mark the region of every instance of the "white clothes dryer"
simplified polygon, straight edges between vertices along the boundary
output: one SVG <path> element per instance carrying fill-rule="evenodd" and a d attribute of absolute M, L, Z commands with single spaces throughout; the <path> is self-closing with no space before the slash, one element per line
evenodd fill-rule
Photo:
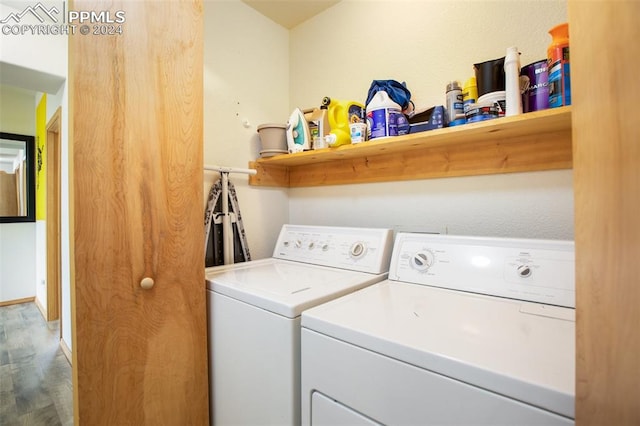
<path fill-rule="evenodd" d="M 401 233 L 396 237 L 388 279 L 302 313 L 302 425 L 569 425 L 574 423 L 575 310 L 574 245 L 568 241 L 483 238 Z"/>
<path fill-rule="evenodd" d="M 304 310 L 386 279 L 393 245 L 393 232 L 388 229 L 357 228 L 283 225 L 272 258 L 225 266 L 208 268 L 206 272 L 207 284 L 211 422 L 216 425 L 300 425 L 300 315 Z"/>

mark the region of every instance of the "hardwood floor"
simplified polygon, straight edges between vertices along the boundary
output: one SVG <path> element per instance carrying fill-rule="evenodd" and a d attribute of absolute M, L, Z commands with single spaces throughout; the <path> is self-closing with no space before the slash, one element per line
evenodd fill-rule
<path fill-rule="evenodd" d="M 46 322 L 34 303 L 25 303 L 0 307 L 0 425 L 6 426 L 73 425 L 73 408 L 71 367 L 59 346 L 59 321 Z"/>

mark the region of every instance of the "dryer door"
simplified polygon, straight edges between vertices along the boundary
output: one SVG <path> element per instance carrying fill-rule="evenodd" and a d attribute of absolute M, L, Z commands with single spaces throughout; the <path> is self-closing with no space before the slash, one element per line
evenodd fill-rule
<path fill-rule="evenodd" d="M 316 391 L 312 395 L 311 424 L 314 426 L 327 426 L 342 425 L 359 426 L 363 425 L 370 426 L 381 426 L 380 424 L 365 417 L 357 412 L 322 394 Z"/>

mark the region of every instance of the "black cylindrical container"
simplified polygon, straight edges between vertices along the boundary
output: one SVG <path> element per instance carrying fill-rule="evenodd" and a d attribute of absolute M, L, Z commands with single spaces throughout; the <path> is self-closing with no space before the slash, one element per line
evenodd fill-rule
<path fill-rule="evenodd" d="M 504 65 L 505 57 L 504 57 L 484 62 L 478 64 L 474 64 L 474 68 L 476 79 L 478 93 L 478 97 L 488 93 L 505 90 L 505 82 Z"/>

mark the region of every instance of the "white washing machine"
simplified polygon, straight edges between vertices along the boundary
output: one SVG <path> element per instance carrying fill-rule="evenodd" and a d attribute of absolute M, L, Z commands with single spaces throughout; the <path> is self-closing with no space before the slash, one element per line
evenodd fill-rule
<path fill-rule="evenodd" d="M 396 237 L 388 280 L 306 311 L 302 314 L 302 425 L 312 425 L 568 425 L 574 423 L 575 307 L 574 244 L 567 241 L 497 239 L 402 233 Z"/>
<path fill-rule="evenodd" d="M 272 258 L 227 266 L 208 268 L 206 272 L 208 311 L 211 421 L 216 425 L 300 425 L 300 412 L 300 315 L 304 310 L 386 279 L 393 242 L 393 232 L 388 229 L 371 229 L 284 225 L 277 241 Z"/>

